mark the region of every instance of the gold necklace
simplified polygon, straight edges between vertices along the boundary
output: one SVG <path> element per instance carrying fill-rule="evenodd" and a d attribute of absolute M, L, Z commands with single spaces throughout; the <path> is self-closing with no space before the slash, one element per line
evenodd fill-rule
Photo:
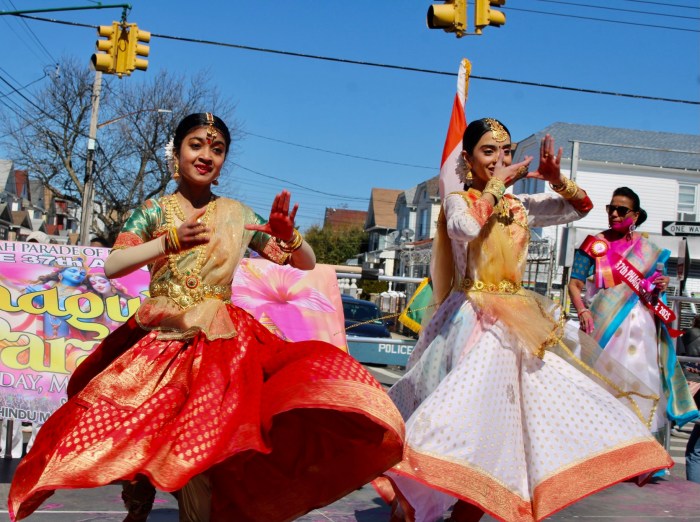
<path fill-rule="evenodd" d="M 179 253 L 168 255 L 168 266 L 174 278 L 183 283 L 186 288 L 192 290 L 198 287 L 201 282 L 199 275 L 204 264 L 207 244 L 205 243 Z M 165 210 L 166 226 L 169 229 L 174 226 L 174 215 L 184 221 L 184 214 L 175 194 L 162 198 L 166 201 L 164 206 Z M 207 227 L 216 207 L 216 200 L 213 194 L 212 194 L 204 214 L 200 220 Z M 193 267 L 182 272 L 178 266 L 178 262 L 188 255 L 192 251 L 196 251 L 196 257 Z"/>
<path fill-rule="evenodd" d="M 176 216 L 183 222 L 187 219 L 182 208 L 180 204 L 179 199 L 175 193 L 172 196 L 174 203 L 173 209 Z M 214 199 L 214 195 L 211 193 L 209 201 L 210 203 Z"/>
<path fill-rule="evenodd" d="M 183 223 L 186 219 L 183 209 L 182 208 L 176 195 L 177 194 L 173 194 L 172 196 L 172 200 L 174 203 L 174 205 L 172 205 L 172 210 L 174 210 L 175 216 L 178 217 Z"/>

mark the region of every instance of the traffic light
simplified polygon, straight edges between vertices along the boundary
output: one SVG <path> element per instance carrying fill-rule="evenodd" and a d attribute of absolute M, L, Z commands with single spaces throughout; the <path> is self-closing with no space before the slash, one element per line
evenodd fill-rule
<path fill-rule="evenodd" d="M 111 74 L 115 73 L 117 69 L 118 43 L 120 32 L 120 24 L 114 21 L 111 26 L 98 26 L 98 36 L 107 38 L 104 40 L 98 39 L 96 43 L 96 48 L 98 52 L 92 55 L 91 60 L 95 70 Z"/>
<path fill-rule="evenodd" d="M 136 24 L 129 24 L 128 41 L 126 56 L 126 68 L 129 74 L 136 69 L 145 71 L 148 66 L 148 61 L 141 57 L 147 57 L 150 51 L 149 46 L 143 44 L 149 42 L 151 38 L 151 33 L 138 28 Z"/>
<path fill-rule="evenodd" d="M 487 26 L 500 26 L 506 23 L 506 19 L 505 14 L 497 10 L 489 8 L 492 5 L 501 6 L 505 4 L 507 0 L 475 0 L 474 15 L 475 34 L 482 34 L 482 29 Z"/>
<path fill-rule="evenodd" d="M 427 24 L 430 29 L 442 29 L 447 32 L 454 32 L 458 38 L 462 37 L 466 33 L 467 27 L 466 0 L 448 0 L 443 4 L 434 4 L 429 7 L 427 14 Z"/>

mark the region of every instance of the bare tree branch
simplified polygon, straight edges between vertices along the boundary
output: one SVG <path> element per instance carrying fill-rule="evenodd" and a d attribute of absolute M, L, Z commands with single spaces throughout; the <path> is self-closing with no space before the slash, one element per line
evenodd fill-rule
<path fill-rule="evenodd" d="M 104 76 L 99 109 L 100 122 L 116 120 L 99 128 L 93 173 L 96 206 L 95 215 L 106 235 L 114 238 L 132 210 L 146 199 L 164 194 L 171 180 L 164 154 L 165 146 L 174 133 L 175 125 L 185 116 L 194 112 L 214 112 L 228 123 L 232 136 L 239 136 L 239 126 L 233 119 L 234 107 L 222 98 L 216 88 L 209 84 L 209 75 L 204 71 L 194 76 L 177 75 L 166 72 L 141 77 L 137 75 L 121 80 Z M 57 196 L 80 204 L 84 190 L 85 166 L 94 74 L 73 59 L 64 59 L 60 65 L 61 76 L 51 79 L 18 112 L 4 110 L 0 116 L 9 133 L 6 142 L 16 164 L 28 170 L 30 176 L 43 180 Z M 158 112 L 158 108 L 172 113 Z"/>

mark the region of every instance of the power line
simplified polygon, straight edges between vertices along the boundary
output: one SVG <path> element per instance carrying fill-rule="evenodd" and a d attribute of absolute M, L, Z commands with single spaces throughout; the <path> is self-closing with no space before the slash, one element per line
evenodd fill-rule
<path fill-rule="evenodd" d="M 42 80 L 48 76 L 45 72 L 44 75 L 18 88 L 14 91 L 13 92 L 1 95 L 0 98 L 8 96 L 14 92 L 18 92 L 22 90 L 24 90 L 30 86 Z M 8 74 L 5 70 L 0 67 L 0 71 L 4 72 L 4 73 L 15 81 L 17 81 Z"/>
<path fill-rule="evenodd" d="M 152 36 L 171 40 L 232 48 L 260 52 L 340 63 L 398 70 L 456 77 L 458 73 L 413 67 L 379 63 L 332 57 L 242 45 L 192 38 L 152 33 Z M 678 99 L 662 97 L 657 97 L 575 87 L 571 87 L 534 82 L 471 75 L 470 78 L 480 80 L 554 89 L 591 94 L 614 96 L 638 99 L 695 105 L 700 105 L 700 101 Z M 98 28 L 92 25 L 25 15 L 14 15 L 41 21 L 79 27 Z M 571 16 L 524 9 L 509 8 L 515 10 L 560 16 Z M 593 20 L 599 20 L 594 18 L 586 18 Z M 695 29 L 691 32 L 700 32 Z"/>
<path fill-rule="evenodd" d="M 584 4 L 560 0 L 537 0 L 542 2 L 566 5 L 607 10 L 618 12 L 625 12 L 648 15 L 670 17 L 675 19 L 679 18 L 693 20 L 700 20 L 700 17 L 694 16 L 687 16 L 654 12 L 643 11 L 605 6 L 600 6 L 589 4 Z"/>
<path fill-rule="evenodd" d="M 33 36 L 33 38 L 38 45 L 45 53 L 53 63 L 57 63 L 57 61 L 50 52 L 45 46 L 27 23 L 26 20 L 21 20 L 22 24 L 26 27 L 27 31 Z M 17 10 L 17 8 L 11 0 L 7 0 L 9 4 L 13 7 L 13 9 Z"/>
<path fill-rule="evenodd" d="M 381 163 L 407 167 L 432 170 L 439 170 L 434 167 L 427 167 L 429 166 L 402 163 L 393 161 L 374 158 L 339 152 L 321 148 L 304 145 L 283 140 L 264 136 L 249 132 L 245 132 L 245 134 L 256 137 L 301 148 L 352 158 L 357 159 Z"/>
<path fill-rule="evenodd" d="M 687 9 L 692 9 L 696 10 L 700 9 L 700 6 L 691 6 L 675 4 L 661 2 L 657 2 L 648 0 L 625 0 L 623 1 L 638 3 L 658 5 L 666 7 L 682 8 Z"/>
<path fill-rule="evenodd" d="M 315 189 L 290 181 L 286 179 L 262 173 L 246 167 L 233 161 L 232 164 L 244 170 L 260 176 L 281 181 L 290 185 L 307 190 L 311 192 L 333 197 L 350 200 L 367 201 L 367 198 L 353 197 L 340 194 L 329 193 Z"/>
<path fill-rule="evenodd" d="M 643 27 L 649 27 L 659 29 L 673 30 L 680 31 L 698 33 L 700 32 L 700 30 L 674 27 L 668 26 L 663 26 L 656 24 L 647 24 L 635 22 L 628 22 L 620 20 L 615 20 L 577 15 L 557 13 L 519 8 L 508 7 L 507 9 L 514 11 L 526 12 L 545 15 L 579 19 L 601 22 L 622 24 Z"/>

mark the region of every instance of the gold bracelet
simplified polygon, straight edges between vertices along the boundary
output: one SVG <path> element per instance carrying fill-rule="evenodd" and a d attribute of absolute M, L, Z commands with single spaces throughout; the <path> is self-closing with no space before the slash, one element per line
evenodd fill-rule
<path fill-rule="evenodd" d="M 303 242 L 303 238 L 297 229 L 293 229 L 293 238 L 288 242 L 286 242 L 278 238 L 275 238 L 277 242 L 279 247 L 283 252 L 288 253 L 292 253 L 300 248 Z"/>
<path fill-rule="evenodd" d="M 498 203 L 505 193 L 506 188 L 505 184 L 502 180 L 491 177 L 487 183 L 482 193 L 485 194 L 490 194 L 495 197 L 495 202 Z"/>
<path fill-rule="evenodd" d="M 570 179 L 566 178 L 564 182 L 558 185 L 552 185 L 550 182 L 550 188 L 554 191 L 559 194 L 566 199 L 572 199 L 578 192 L 579 188 L 575 182 Z"/>
<path fill-rule="evenodd" d="M 170 254 L 178 252 L 180 249 L 180 245 L 177 236 L 177 230 L 175 227 L 171 227 L 165 234 L 165 245 L 166 253 Z"/>

